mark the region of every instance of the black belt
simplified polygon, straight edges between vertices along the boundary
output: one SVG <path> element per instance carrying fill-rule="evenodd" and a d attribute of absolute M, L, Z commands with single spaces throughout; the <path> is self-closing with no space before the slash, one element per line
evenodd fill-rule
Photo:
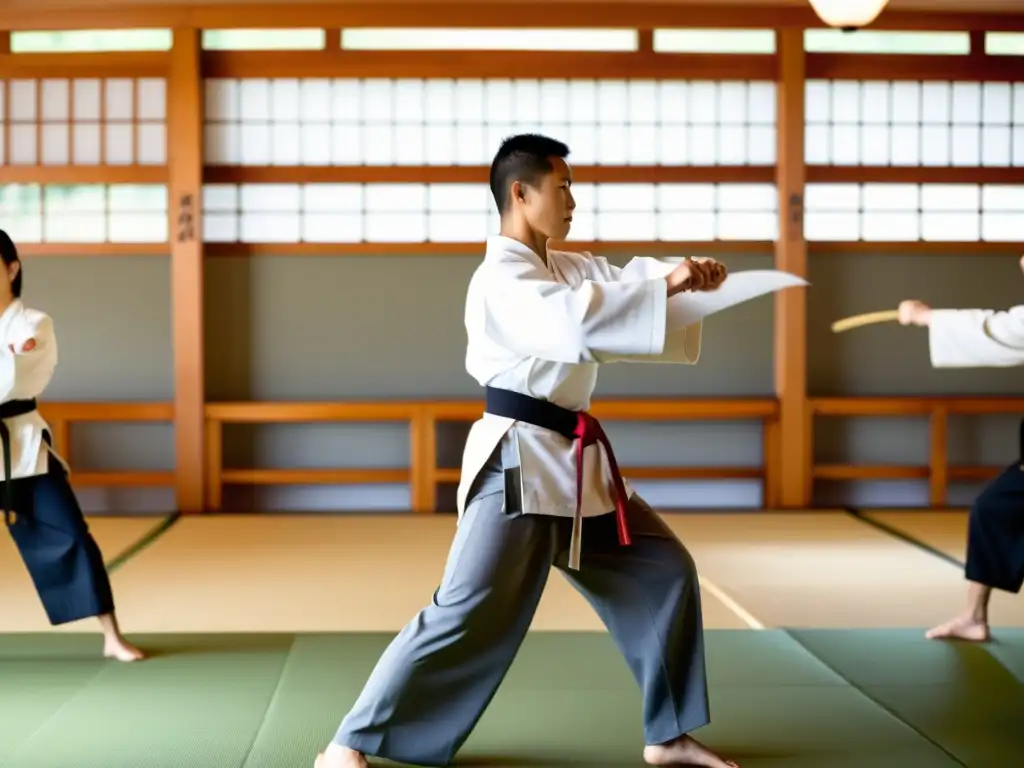
<path fill-rule="evenodd" d="M 485 411 L 489 414 L 531 424 L 554 432 L 576 442 L 576 508 L 569 554 L 569 568 L 579 570 L 583 483 L 583 451 L 589 445 L 599 443 L 604 447 L 616 493 L 615 501 L 619 541 L 623 546 L 631 544 L 627 523 L 627 499 L 625 485 L 609 440 L 598 422 L 589 413 L 572 411 L 549 402 L 511 391 L 487 387 Z"/>
<path fill-rule="evenodd" d="M 6 523 L 9 527 L 12 523 L 13 503 L 13 493 L 11 484 L 12 466 L 10 433 L 5 420 L 37 411 L 37 401 L 33 399 L 13 400 L 0 403 L 0 444 L 2 444 L 4 467 L 4 474 L 2 494 L 2 501 Z"/>
<path fill-rule="evenodd" d="M 486 387 L 485 412 L 495 416 L 509 418 L 556 432 L 570 440 L 574 440 L 578 419 L 578 413 L 549 402 L 536 399 L 527 395 L 507 390 Z"/>

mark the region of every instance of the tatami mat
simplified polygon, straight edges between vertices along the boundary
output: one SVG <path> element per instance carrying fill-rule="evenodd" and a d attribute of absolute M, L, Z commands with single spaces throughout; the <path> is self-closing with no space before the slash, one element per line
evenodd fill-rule
<path fill-rule="evenodd" d="M 966 559 L 967 511 L 933 512 L 877 511 L 864 513 L 865 516 L 951 557 L 962 563 Z M 990 620 L 997 626 L 1024 627 L 1024 600 L 1022 596 L 996 591 L 992 595 L 990 607 Z M 958 584 L 952 597 L 948 618 L 963 609 L 967 585 L 961 573 Z"/>
<path fill-rule="evenodd" d="M 21 768 L 50 768 L 57 765 L 79 768 L 310 768 L 316 751 L 329 741 L 389 639 L 388 634 L 351 634 L 146 637 L 146 647 L 158 653 L 150 662 L 130 665 L 82 661 L 82 651 L 67 642 L 86 638 L 59 636 L 68 646 L 64 654 L 51 653 L 45 661 L 24 657 L 0 637 L 0 676 L 23 683 L 17 690 L 0 687 L 0 763 Z M 886 711 L 783 632 L 712 631 L 705 637 L 712 725 L 698 730 L 697 737 L 749 768 L 957 768 L 960 764 L 920 732 Z M 643 765 L 642 701 L 638 688 L 609 636 L 601 633 L 531 633 L 499 690 L 455 762 L 460 765 L 553 768 L 577 765 L 626 767 Z M 983 697 L 991 676 L 972 685 L 917 687 L 924 705 L 958 707 L 949 695 Z M 965 731 L 955 734 L 957 747 L 983 756 L 997 754 L 1019 734 L 1019 728 L 1004 733 L 994 747 L 986 743 L 993 727 L 981 723 L 976 739 Z M 911 649 L 896 647 L 883 661 L 891 667 L 921 656 Z M 844 670 L 852 666 L 846 656 L 832 653 L 829 660 Z M 933 681 L 936 665 L 918 664 L 924 680 Z M 982 760 L 970 765 L 1010 764 Z M 1005 724 L 1012 711 L 993 721 Z"/>
<path fill-rule="evenodd" d="M 939 643 L 923 640 L 917 632 L 864 630 L 843 632 L 807 630 L 792 632 L 795 638 L 842 677 L 966 766 L 974 768 L 1020 764 L 1024 749 L 1024 736 L 1020 728 L 1020 717 L 1024 709 L 1024 687 L 984 646 L 966 643 Z"/>
<path fill-rule="evenodd" d="M 252 632 L 397 631 L 430 599 L 441 575 L 456 521 L 450 516 L 382 516 L 223 515 L 184 518 L 112 574 L 121 623 L 128 632 Z M 867 627 L 924 629 L 955 614 L 963 606 L 964 582 L 961 571 L 947 562 L 865 522 L 838 512 L 669 514 L 664 517 L 694 555 L 702 576 L 705 623 L 709 629 L 763 627 Z M 0 592 L 5 609 L 0 615 L 0 631 L 50 630 L 13 545 L 6 538 L 0 545 Z M 554 570 L 533 626 L 536 630 L 601 630 L 602 626 L 594 611 Z M 885 513 L 878 518 L 932 545 L 952 549 L 963 536 L 962 516 L 954 513 Z M 90 522 L 109 560 L 153 528 L 156 519 L 97 518 Z M 992 604 L 995 626 L 1024 627 L 1024 602 L 997 593 Z M 96 631 L 92 621 L 61 628 L 65 631 Z"/>
<path fill-rule="evenodd" d="M 964 583 L 962 572 L 944 561 L 842 512 L 798 512 L 765 514 L 667 515 L 665 519 L 692 551 L 703 574 L 767 626 L 834 628 L 927 628 L 963 609 Z M 1004 611 L 993 617 L 998 626 L 1024 626 L 1024 603 L 1015 611 Z"/>
<path fill-rule="evenodd" d="M 73 630 L 95 632 L 95 621 L 73 625 L 71 633 L 50 631 L 10 541 L 0 545 L 0 628 L 0 671 L 0 765 L 34 768 L 73 764 L 78 768 L 301 768 L 309 768 L 316 750 L 330 738 L 392 634 L 431 598 L 455 527 L 451 517 L 227 515 L 184 518 L 114 571 L 113 580 L 123 624 L 154 657 L 139 666 L 100 660 L 98 637 L 73 634 Z M 668 515 L 664 517 L 692 552 L 706 581 L 703 593 L 712 723 L 697 735 L 750 768 L 829 768 L 1010 765 L 1024 746 L 1015 718 L 1024 705 L 1024 631 L 1002 628 L 986 647 L 926 641 L 920 631 L 961 606 L 963 581 L 961 571 L 944 560 L 846 513 Z M 589 606 L 554 572 L 533 628 L 563 631 L 532 633 L 458 762 L 491 766 L 641 765 L 642 736 L 640 695 L 623 660 Z M 90 521 L 108 560 L 140 541 L 158 520 L 97 518 Z M 951 545 L 956 519 L 926 514 L 905 524 L 923 539 L 945 529 Z M 740 613 L 768 625 L 816 628 L 750 632 Z M 838 632 L 827 627 L 904 627 L 908 629 Z"/>
<path fill-rule="evenodd" d="M 456 521 L 451 516 L 306 516 L 228 515 L 184 518 L 115 574 L 113 581 L 123 626 L 130 632 L 397 631 L 428 603 L 440 579 Z M 590 605 L 554 570 L 532 628 L 539 630 L 595 630 L 603 627 Z M 748 628 L 744 620 L 711 594 L 704 594 L 704 617 L 707 628 Z"/>
<path fill-rule="evenodd" d="M 15 546 L 9 535 L 5 532 L 0 538 L 0 606 L 0 632 L 50 630 L 50 626 L 39 602 L 30 578 Z M 160 519 L 151 517 L 115 517 L 89 516 L 88 524 L 107 562 L 109 562 L 159 524 Z M 76 625 L 65 628 L 74 631 L 84 628 Z M 92 625 L 88 631 L 96 631 Z"/>
<path fill-rule="evenodd" d="M 962 562 L 966 556 L 967 526 L 968 513 L 963 511 L 918 512 L 912 511 L 864 511 L 863 516 L 899 531 Z"/>

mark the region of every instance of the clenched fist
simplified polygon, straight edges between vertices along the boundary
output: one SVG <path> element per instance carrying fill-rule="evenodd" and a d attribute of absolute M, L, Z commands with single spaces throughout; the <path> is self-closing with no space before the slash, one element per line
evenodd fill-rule
<path fill-rule="evenodd" d="M 34 338 L 29 338 L 22 346 L 20 352 L 28 352 L 33 350 L 36 346 L 36 342 Z M 18 352 L 13 344 L 9 344 L 8 347 L 13 354 Z"/>
<path fill-rule="evenodd" d="M 689 257 L 680 263 L 666 279 L 668 283 L 670 296 L 685 291 L 711 291 L 717 289 L 727 277 L 727 267 L 713 259 L 704 259 L 696 260 Z"/>
<path fill-rule="evenodd" d="M 906 326 L 911 325 L 922 327 L 928 326 L 931 318 L 931 308 L 922 302 L 917 300 L 905 300 L 898 306 L 898 322 L 902 325 Z"/>

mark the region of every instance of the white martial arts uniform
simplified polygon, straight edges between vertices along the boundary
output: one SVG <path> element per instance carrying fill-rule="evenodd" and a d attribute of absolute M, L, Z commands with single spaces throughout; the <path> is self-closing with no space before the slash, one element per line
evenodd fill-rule
<path fill-rule="evenodd" d="M 932 365 L 937 368 L 986 367 L 1011 367 L 1024 365 L 1024 306 L 1016 306 L 1007 311 L 975 309 L 932 309 L 929 327 L 929 346 Z"/>
<path fill-rule="evenodd" d="M 485 258 L 470 281 L 464 321 L 468 336 L 466 370 L 482 385 L 520 393 L 575 411 L 588 411 L 602 362 L 657 362 L 696 363 L 701 350 L 702 324 L 678 325 L 673 321 L 673 309 L 688 299 L 684 293 L 668 299 L 665 278 L 677 264 L 649 258 L 634 259 L 623 269 L 610 265 L 606 259 L 579 253 L 548 251 L 548 266 L 529 248 L 516 240 L 497 235 L 488 239 Z M 504 470 L 519 467 L 521 513 L 574 517 L 576 509 L 576 447 L 574 442 L 546 429 L 486 413 L 472 427 L 465 447 L 457 510 L 461 518 L 477 475 L 504 439 Z M 581 518 L 603 515 L 615 507 L 610 469 L 601 445 L 594 444 L 585 449 Z"/>
<path fill-rule="evenodd" d="M 474 425 L 465 451 L 459 497 L 459 522 L 440 584 L 429 604 L 404 628 L 385 651 L 354 706 L 339 727 L 333 742 L 373 756 L 422 765 L 446 765 L 455 756 L 497 690 L 528 631 L 552 566 L 560 570 L 601 616 L 640 686 L 644 701 L 643 726 L 647 743 L 664 743 L 709 723 L 699 582 L 692 557 L 659 517 L 631 490 L 625 510 L 632 542 L 623 547 L 609 487 L 610 469 L 600 447 L 588 447 L 584 461 L 582 517 L 587 516 L 587 544 L 582 566 L 572 560 L 582 522 L 576 518 L 576 458 L 574 441 L 565 435 L 508 418 L 486 415 Z M 550 268 L 525 245 L 504 237 L 491 237 L 484 260 L 469 285 L 465 321 L 468 334 L 467 369 L 482 384 L 506 394 L 516 393 L 578 412 L 589 408 L 599 363 L 617 360 L 695 362 L 700 351 L 701 327 L 675 322 L 681 296 L 669 299 L 664 278 L 675 265 L 640 258 L 621 271 L 603 259 L 568 253 L 549 253 Z M 508 485 L 509 476 L 519 478 L 519 489 Z"/>
<path fill-rule="evenodd" d="M 52 379 L 58 360 L 57 343 L 51 318 L 43 312 L 25 307 L 21 300 L 14 300 L 0 316 L 0 402 L 32 399 L 41 395 Z M 49 468 L 49 455 L 55 455 L 42 438 L 49 426 L 37 410 L 3 420 L 10 432 L 11 452 L 11 480 L 45 474 Z M 22 347 L 30 338 L 35 340 L 35 348 L 29 352 L 22 352 Z M 0 445 L 0 478 L 7 478 L 3 474 L 2 449 Z M 13 345 L 16 352 L 12 352 L 9 345 Z"/>

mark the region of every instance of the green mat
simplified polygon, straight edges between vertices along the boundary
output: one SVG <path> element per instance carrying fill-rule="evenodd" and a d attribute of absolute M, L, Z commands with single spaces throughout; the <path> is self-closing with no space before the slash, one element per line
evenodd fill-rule
<path fill-rule="evenodd" d="M 1024 629 L 999 629 L 995 634 L 993 641 L 985 645 L 985 649 L 990 653 L 1020 682 L 1024 684 Z"/>
<path fill-rule="evenodd" d="M 996 656 L 1014 645 L 1004 640 L 993 651 L 977 644 L 927 641 L 920 631 L 825 631 L 805 630 L 791 632 L 794 638 L 853 685 L 965 766 L 989 766 L 1020 765 L 1024 760 L 1024 731 L 1021 727 L 1021 717 L 1024 712 L 1024 686 Z M 1019 647 L 1015 662 L 1020 662 Z"/>
<path fill-rule="evenodd" d="M 328 742 L 390 637 L 379 634 L 153 636 L 132 638 L 157 655 L 138 665 L 99 661 L 99 636 L 52 634 L 0 636 L 0 767 L 12 768 L 310 768 L 316 752 Z M 918 640 L 920 633 L 856 632 L 710 631 L 706 637 L 713 724 L 694 735 L 750 768 L 916 768 L 1011 765 L 1024 751 L 1019 724 L 1024 686 L 1007 670 L 1021 661 L 1022 637 L 1016 634 L 998 646 L 1010 662 L 985 649 L 952 647 Z M 601 633 L 534 633 L 529 636 L 507 679 L 457 761 L 464 765 L 512 766 L 643 765 L 640 695 L 625 664 L 607 636 Z"/>

